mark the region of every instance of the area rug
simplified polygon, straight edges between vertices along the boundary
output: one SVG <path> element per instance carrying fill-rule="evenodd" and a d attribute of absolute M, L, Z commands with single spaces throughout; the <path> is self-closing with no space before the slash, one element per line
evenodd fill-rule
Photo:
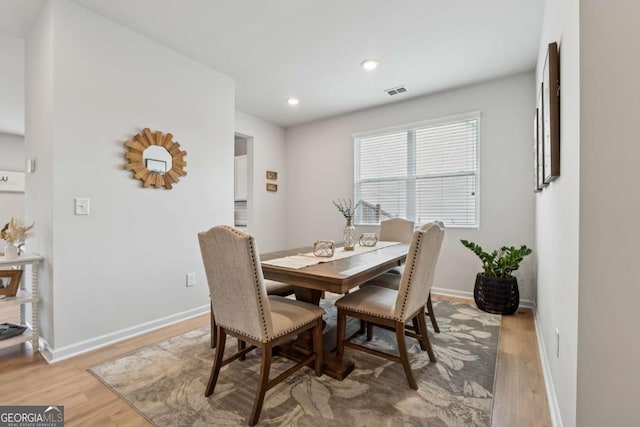
<path fill-rule="evenodd" d="M 407 338 L 411 363 L 419 388 L 416 392 L 409 388 L 401 365 L 349 348 L 345 349 L 345 355 L 355 362 L 356 369 L 342 382 L 324 375 L 318 379 L 309 368 L 302 369 L 267 393 L 260 419 L 260 425 L 295 426 L 490 426 L 491 422 L 495 370 L 500 327 L 500 316 L 488 314 L 468 305 L 443 301 L 433 301 L 441 332 L 435 335 L 428 320 L 432 342 L 438 361 L 431 363 L 426 352 L 421 351 L 417 341 Z M 260 359 L 259 352 L 251 352 L 244 361 L 236 361 L 222 368 L 214 395 L 209 398 L 203 397 L 215 352 L 209 345 L 209 328 L 201 328 L 93 367 L 89 370 L 155 426 L 225 426 L 246 425 L 255 397 Z M 395 334 L 375 328 L 371 347 L 388 352 L 397 350 Z M 272 366 L 271 379 L 292 365 L 283 357 L 275 357 Z M 330 300 L 323 303 L 328 328 L 335 327 L 336 318 L 335 308 Z M 227 339 L 227 350 L 230 354 L 237 349 L 235 339 Z M 350 328 L 358 328 L 354 321 Z"/>

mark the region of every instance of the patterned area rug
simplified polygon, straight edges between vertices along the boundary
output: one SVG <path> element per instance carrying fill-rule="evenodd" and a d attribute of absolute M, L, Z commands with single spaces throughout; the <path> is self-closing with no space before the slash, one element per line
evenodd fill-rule
<path fill-rule="evenodd" d="M 500 316 L 484 313 L 468 305 L 434 300 L 434 309 L 442 333 L 433 334 L 429 320 L 430 335 L 439 362 L 430 363 L 426 352 L 421 351 L 417 341 L 407 338 L 412 367 L 420 389 L 415 391 L 409 388 L 401 365 L 349 348 L 345 349 L 345 356 L 354 361 L 356 368 L 345 381 L 337 381 L 325 375 L 318 379 L 309 368 L 302 369 L 267 393 L 260 419 L 260 425 L 309 426 L 489 426 L 491 422 L 495 370 L 500 326 Z M 201 328 L 93 367 L 90 371 L 156 426 L 209 426 L 246 425 L 256 392 L 260 359 L 256 351 L 250 353 L 245 362 L 235 361 L 222 369 L 214 395 L 207 399 L 204 394 L 215 351 L 209 347 L 209 328 Z M 395 352 L 397 347 L 393 333 L 375 328 L 371 345 L 379 350 Z M 272 363 L 271 378 L 291 366 L 291 362 L 277 356 Z M 331 301 L 322 301 L 328 327 L 335 327 L 335 309 Z M 235 339 L 227 339 L 227 349 L 230 353 L 236 350 Z"/>

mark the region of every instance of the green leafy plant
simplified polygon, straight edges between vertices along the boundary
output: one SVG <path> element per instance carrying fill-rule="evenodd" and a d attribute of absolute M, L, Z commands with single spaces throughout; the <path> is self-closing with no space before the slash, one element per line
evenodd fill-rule
<path fill-rule="evenodd" d="M 513 247 L 503 247 L 490 253 L 485 252 L 482 247 L 472 242 L 465 240 L 461 240 L 462 244 L 476 254 L 482 262 L 483 266 L 484 274 L 489 277 L 504 278 L 510 277 L 512 272 L 518 270 L 520 262 L 528 255 L 532 253 L 532 250 L 523 245 L 519 248 Z"/>

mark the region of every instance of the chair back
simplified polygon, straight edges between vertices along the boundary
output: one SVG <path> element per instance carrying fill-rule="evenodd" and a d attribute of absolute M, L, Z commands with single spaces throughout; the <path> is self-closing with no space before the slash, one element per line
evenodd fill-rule
<path fill-rule="evenodd" d="M 405 243 L 410 243 L 414 229 L 414 222 L 412 221 L 401 218 L 393 218 L 387 220 L 381 221 L 380 228 L 379 239 L 382 241 L 393 241 Z"/>
<path fill-rule="evenodd" d="M 444 235 L 444 227 L 441 222 L 434 222 L 423 225 L 413 233 L 405 267 L 400 284 L 394 313 L 399 320 L 406 321 L 414 313 L 427 303 L 429 295 L 433 282 L 434 274 L 438 258 Z"/>
<path fill-rule="evenodd" d="M 253 236 L 228 226 L 217 226 L 198 234 L 201 251 L 211 296 L 211 300 L 217 324 L 231 331 L 237 332 L 261 342 L 267 342 L 273 334 L 273 329 L 269 299 L 263 281 L 263 276 L 259 258 Z"/>

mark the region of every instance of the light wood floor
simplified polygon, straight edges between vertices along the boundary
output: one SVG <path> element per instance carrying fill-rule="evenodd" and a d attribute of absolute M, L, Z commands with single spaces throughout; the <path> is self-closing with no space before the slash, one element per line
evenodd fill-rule
<path fill-rule="evenodd" d="M 0 405 L 64 405 L 66 426 L 149 426 L 148 422 L 134 410 L 87 371 L 89 367 L 118 356 L 200 327 L 208 325 L 208 316 L 204 315 L 133 338 L 51 365 L 47 364 L 39 354 L 33 355 L 28 344 L 0 350 Z M 538 350 L 533 318 L 531 310 L 521 309 L 516 315 L 503 317 L 499 348 L 493 414 L 493 426 L 551 426 Z M 434 295 L 434 299 L 443 299 L 466 302 L 470 301 L 458 298 L 440 297 Z M 4 320 L 7 313 L 2 313 Z"/>

